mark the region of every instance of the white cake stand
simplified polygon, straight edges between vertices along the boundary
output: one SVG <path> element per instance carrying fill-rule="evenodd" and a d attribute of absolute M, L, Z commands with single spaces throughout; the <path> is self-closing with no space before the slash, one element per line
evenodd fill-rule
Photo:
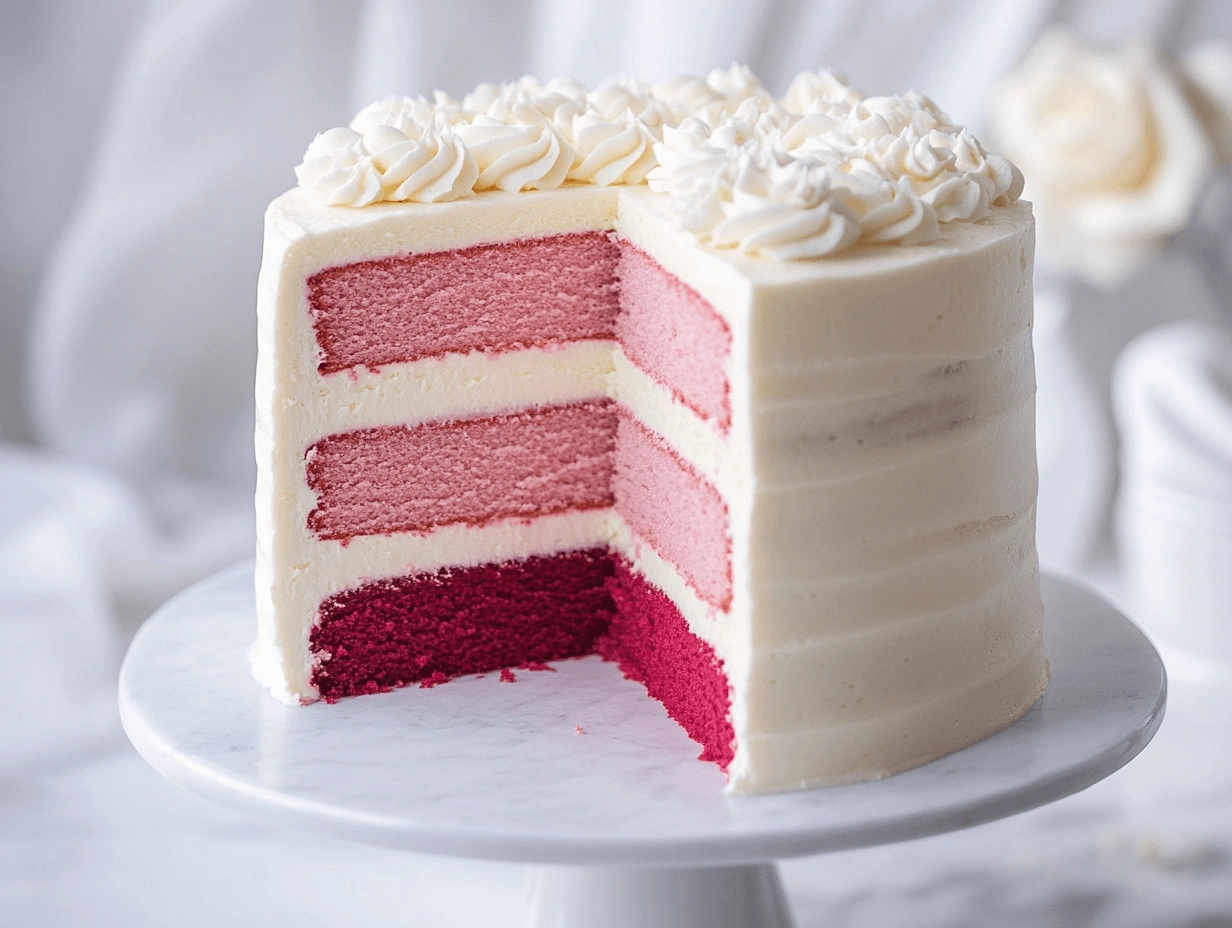
<path fill-rule="evenodd" d="M 1137 627 L 1089 592 L 1045 577 L 1046 646 L 1054 677 L 1044 697 L 1020 722 L 972 747 L 896 777 L 849 786 L 750 798 L 724 796 L 719 770 L 695 759 L 699 749 L 644 691 L 597 658 L 559 662 L 552 673 L 518 671 L 513 685 L 493 675 L 302 708 L 284 707 L 265 694 L 250 676 L 247 653 L 255 627 L 251 564 L 230 569 L 182 593 L 151 618 L 134 638 L 120 675 L 120 708 L 126 732 L 142 755 L 166 777 L 214 801 L 271 823 L 417 852 L 548 865 L 539 869 L 525 925 L 579 928 L 785 928 L 792 922 L 774 859 L 900 841 L 984 823 L 1055 800 L 1089 786 L 1127 763 L 1148 743 L 1162 721 L 1166 690 L 1165 668 Z"/>

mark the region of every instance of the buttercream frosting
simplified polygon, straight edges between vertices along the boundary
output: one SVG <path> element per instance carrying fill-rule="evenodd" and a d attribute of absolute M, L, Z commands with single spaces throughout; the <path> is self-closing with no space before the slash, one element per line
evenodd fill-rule
<path fill-rule="evenodd" d="M 380 171 L 384 198 L 391 201 L 443 202 L 469 195 L 477 182 L 479 171 L 474 154 L 466 148 L 450 126 L 426 126 L 418 137 L 411 137 L 393 126 L 375 125 L 364 134 L 363 143 L 372 154 L 372 163 Z"/>
<path fill-rule="evenodd" d="M 503 122 L 490 116 L 478 116 L 473 123 L 459 126 L 458 133 L 477 162 L 479 171 L 475 184 L 476 189 L 499 189 L 510 192 L 528 189 L 551 190 L 562 184 L 574 160 L 573 149 L 549 120 L 537 123 Z"/>
<path fill-rule="evenodd" d="M 833 70 L 799 74 L 782 98 L 775 98 L 746 66 L 734 65 L 702 77 L 686 76 L 652 85 L 631 79 L 608 81 L 591 91 L 573 80 L 524 78 L 505 84 L 481 84 L 459 102 L 439 91 L 432 98 L 388 97 L 361 110 L 349 127 L 318 134 L 296 171 L 301 186 L 322 204 L 359 208 L 381 200 L 439 202 L 494 188 L 509 192 L 554 189 L 569 181 L 598 186 L 647 184 L 664 199 L 677 224 L 704 245 L 770 260 L 804 260 L 838 253 L 857 242 L 924 244 L 937 238 L 939 224 L 980 221 L 995 207 L 1013 204 L 1022 191 L 1022 175 L 1007 159 L 987 152 L 968 130 L 955 124 L 928 98 L 918 94 L 865 97 Z"/>

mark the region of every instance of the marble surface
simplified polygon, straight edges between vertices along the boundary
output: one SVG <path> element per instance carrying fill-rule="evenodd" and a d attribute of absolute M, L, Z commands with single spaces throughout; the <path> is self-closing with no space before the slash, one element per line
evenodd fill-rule
<path fill-rule="evenodd" d="M 727 797 L 715 767 L 694 761 L 698 749 L 643 691 L 596 658 L 557 663 L 555 672 L 518 672 L 516 684 L 502 683 L 497 676 L 301 708 L 284 707 L 265 695 L 250 676 L 245 656 L 253 628 L 250 567 L 243 564 L 185 592 L 151 619 L 133 642 L 121 673 L 121 711 L 127 732 L 144 756 L 166 776 L 209 798 L 259 818 L 369 843 L 446 854 L 543 863 L 708 864 L 745 862 L 902 840 L 972 825 L 1048 802 L 1086 787 L 1131 759 L 1149 740 L 1161 720 L 1165 685 L 1159 657 L 1134 626 L 1092 594 L 1049 577 L 1045 582 L 1046 644 L 1055 676 L 1046 696 L 1017 725 L 964 751 L 882 782 L 766 797 Z"/>

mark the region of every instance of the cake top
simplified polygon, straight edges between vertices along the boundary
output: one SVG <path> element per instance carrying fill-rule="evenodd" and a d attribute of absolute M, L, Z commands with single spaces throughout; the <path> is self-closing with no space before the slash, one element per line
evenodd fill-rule
<path fill-rule="evenodd" d="M 300 185 L 322 204 L 358 208 L 382 201 L 444 202 L 495 189 L 511 192 L 553 189 L 567 184 L 646 185 L 661 196 L 678 225 L 704 245 L 774 260 L 814 259 L 842 251 L 857 242 L 919 244 L 936 239 L 940 223 L 979 222 L 992 208 L 1015 203 L 1022 189 L 1022 175 L 1006 158 L 986 152 L 977 139 L 921 94 L 865 97 L 834 71 L 802 72 L 781 98 L 774 98 L 747 67 L 735 65 L 702 78 L 689 76 L 654 84 L 628 79 L 609 81 L 592 90 L 567 78 L 542 82 L 529 76 L 504 85 L 482 84 L 459 102 L 438 90 L 431 99 L 391 96 L 361 109 L 348 127 L 328 130 L 314 138 L 296 172 Z"/>

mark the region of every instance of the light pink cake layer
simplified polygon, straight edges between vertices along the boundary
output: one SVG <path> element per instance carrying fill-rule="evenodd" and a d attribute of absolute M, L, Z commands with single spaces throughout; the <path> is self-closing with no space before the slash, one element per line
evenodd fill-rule
<path fill-rule="evenodd" d="M 345 541 L 356 536 L 425 531 L 447 524 L 481 525 L 505 518 L 532 518 L 558 512 L 613 506 L 633 531 L 680 571 L 703 599 L 725 610 L 732 599 L 728 511 L 716 488 L 626 410 L 605 400 L 540 408 L 516 414 L 407 427 L 372 428 L 333 435 L 316 443 L 308 452 L 307 480 L 318 501 L 308 518 L 309 529 L 320 539 Z"/>
<path fill-rule="evenodd" d="M 401 427 L 372 428 L 337 434 L 316 442 L 307 454 L 307 483 L 317 495 L 317 506 L 308 516 L 309 529 L 319 538 L 341 540 L 361 535 L 427 531 L 438 526 L 456 523 L 479 525 L 510 517 L 530 518 L 565 511 L 610 506 L 617 413 L 612 401 L 601 401 L 535 409 L 511 415 Z"/>
<path fill-rule="evenodd" d="M 325 375 L 363 364 L 370 368 L 473 350 L 498 352 L 579 340 L 611 337 L 619 308 L 616 278 L 619 249 L 607 232 L 586 232 L 482 245 L 442 252 L 389 257 L 322 270 L 308 280 L 309 303 L 321 356 L 318 370 Z"/>
<path fill-rule="evenodd" d="M 672 451 L 664 439 L 627 414 L 620 417 L 617 429 L 612 486 L 616 509 L 635 533 L 647 541 L 662 557 L 680 569 L 703 599 L 725 611 L 730 605 L 732 593 L 731 557 L 727 508 L 717 490 L 703 476 Z"/>
<path fill-rule="evenodd" d="M 616 320 L 615 334 L 625 353 L 634 364 L 671 388 L 676 396 L 702 417 L 714 421 L 724 433 L 729 429 L 731 418 L 729 387 L 724 364 L 731 350 L 731 329 L 702 296 L 659 265 L 653 258 L 629 242 L 622 242 L 618 272 L 621 311 Z"/>
<path fill-rule="evenodd" d="M 327 376 L 362 364 L 369 368 L 476 350 L 495 353 L 590 339 L 618 339 L 629 359 L 698 414 L 727 432 L 731 416 L 726 364 L 731 348 L 730 329 L 711 304 L 639 249 L 607 232 L 586 232 L 469 247 L 445 252 L 390 257 L 325 269 L 307 280 L 308 299 L 320 356 L 318 370 Z"/>

